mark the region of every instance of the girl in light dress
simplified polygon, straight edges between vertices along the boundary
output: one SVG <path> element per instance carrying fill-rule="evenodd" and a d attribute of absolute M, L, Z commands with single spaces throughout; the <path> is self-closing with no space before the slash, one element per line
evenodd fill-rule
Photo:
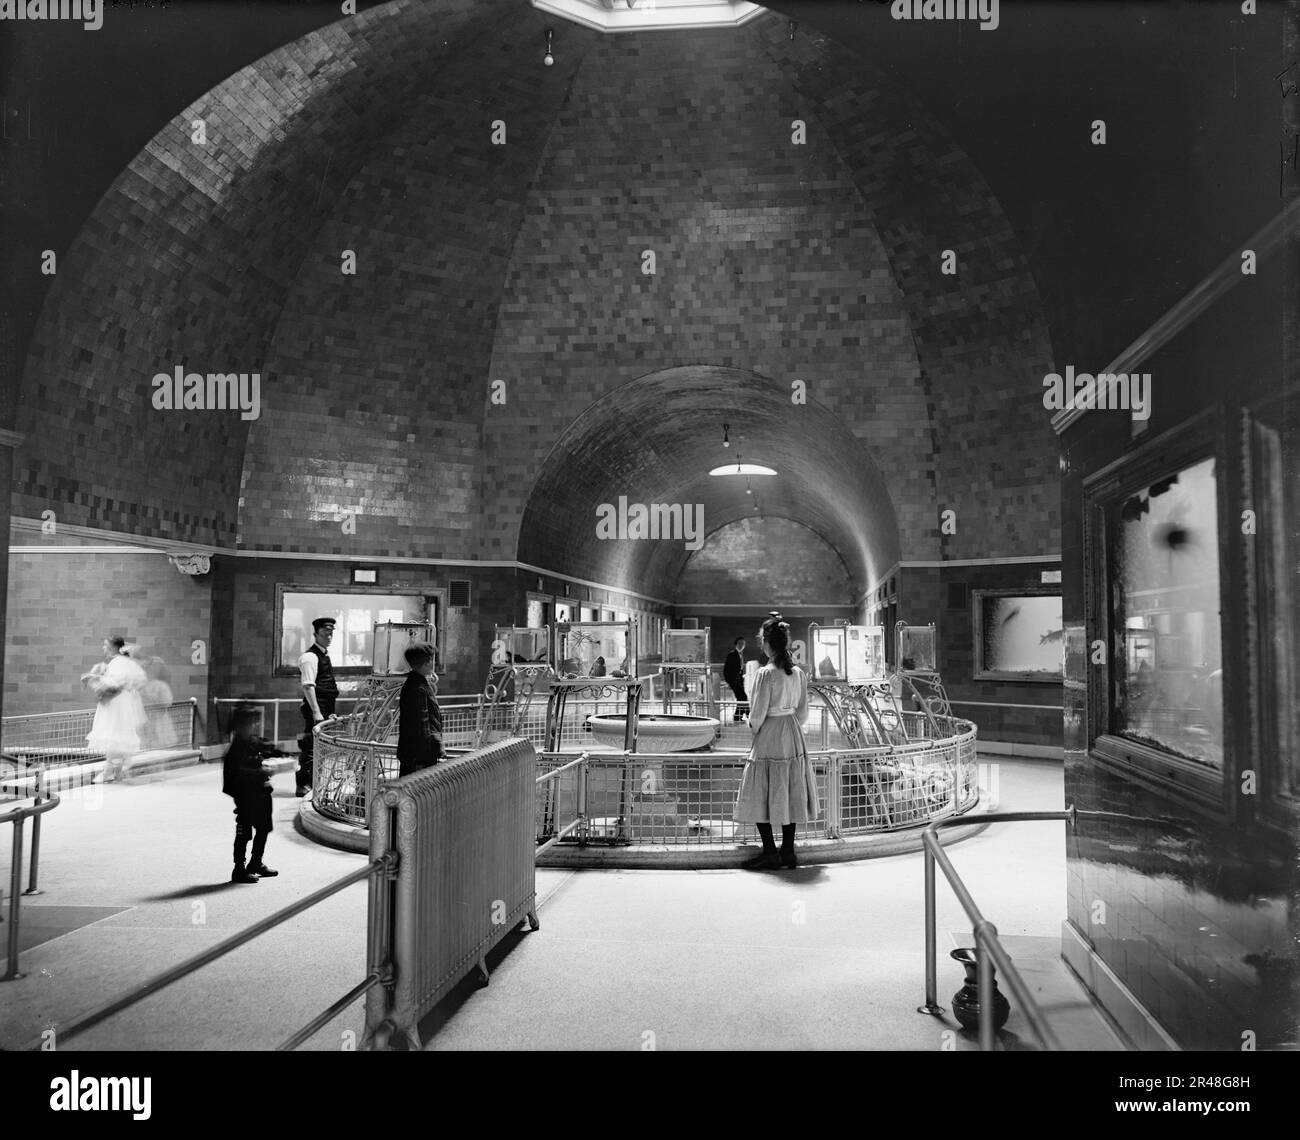
<path fill-rule="evenodd" d="M 749 869 L 794 868 L 797 864 L 793 841 L 797 824 L 815 819 L 820 809 L 814 773 L 800 728 L 808 713 L 807 675 L 793 664 L 789 650 L 790 625 L 773 617 L 763 624 L 759 637 L 768 664 L 758 671 L 750 691 L 749 723 L 754 742 L 742 776 L 734 814 L 738 822 L 754 822 L 762 840 L 763 852 L 743 865 Z M 782 843 L 779 853 L 774 842 L 773 825 L 781 825 Z"/>
<path fill-rule="evenodd" d="M 147 721 L 140 693 L 147 681 L 145 671 L 128 655 L 123 638 L 111 637 L 104 640 L 105 661 L 81 677 L 98 699 L 91 731 L 86 738 L 91 750 L 102 753 L 106 756 L 105 783 L 121 779 L 126 758 L 141 749 L 140 734 Z"/>

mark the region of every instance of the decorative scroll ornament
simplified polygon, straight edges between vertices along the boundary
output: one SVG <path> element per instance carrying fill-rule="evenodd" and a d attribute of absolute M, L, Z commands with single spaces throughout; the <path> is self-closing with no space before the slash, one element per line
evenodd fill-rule
<path fill-rule="evenodd" d="M 211 566 L 210 556 L 206 554 L 171 554 L 167 556 L 170 562 L 178 572 L 191 576 L 195 576 L 209 573 Z"/>

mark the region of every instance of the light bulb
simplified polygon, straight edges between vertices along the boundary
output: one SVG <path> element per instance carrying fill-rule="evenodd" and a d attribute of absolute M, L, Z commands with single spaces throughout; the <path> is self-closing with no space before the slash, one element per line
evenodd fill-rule
<path fill-rule="evenodd" d="M 549 51 L 544 57 L 544 65 L 548 67 L 554 65 L 554 57 Z"/>

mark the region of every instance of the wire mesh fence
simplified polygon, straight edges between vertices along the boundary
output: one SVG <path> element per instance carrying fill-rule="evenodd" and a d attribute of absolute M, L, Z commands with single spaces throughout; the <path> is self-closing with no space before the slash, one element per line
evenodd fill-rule
<path fill-rule="evenodd" d="M 522 727 L 538 753 L 536 775 L 545 777 L 586 754 L 586 761 L 538 784 L 536 818 L 538 844 L 548 842 L 582 813 L 586 823 L 560 841 L 565 844 L 727 845 L 757 841 L 756 829 L 732 818 L 750 741 L 747 724 L 722 725 L 722 737 L 713 747 L 690 752 L 629 754 L 595 743 L 584 722 L 613 701 L 571 701 L 559 752 L 544 752 L 545 709 L 529 710 Z M 911 743 L 852 750 L 825 709 L 812 709 L 805 728 L 819 801 L 819 813 L 798 828 L 803 838 L 833 838 L 916 826 L 969 809 L 979 795 L 974 725 L 956 718 L 943 718 L 938 727 L 950 734 L 938 739 L 921 737 L 931 723 L 923 712 L 902 713 Z M 365 827 L 368 800 L 380 783 L 398 777 L 395 739 L 377 742 L 349 738 L 356 726 L 345 716 L 317 735 L 314 804 L 323 814 Z M 479 722 L 479 707 L 468 702 L 443 707 L 444 745 L 452 755 L 472 748 Z"/>
<path fill-rule="evenodd" d="M 0 723 L 0 792 L 10 797 L 32 795 L 36 771 L 42 770 L 61 787 L 77 786 L 98 779 L 106 760 L 103 752 L 90 746 L 87 738 L 94 724 L 95 709 L 79 709 L 51 713 L 6 717 Z M 144 753 L 194 749 L 196 705 L 192 700 L 145 706 L 145 721 L 139 731 L 139 750 L 126 759 L 127 766 Z"/>
<path fill-rule="evenodd" d="M 42 763 L 50 767 L 104 759 L 103 753 L 92 749 L 86 741 L 94 722 L 95 709 L 79 709 L 52 713 L 5 717 L 0 725 L 0 749 L 8 756 L 31 764 Z M 146 720 L 139 733 L 140 751 L 194 747 L 195 704 L 190 700 L 163 705 L 145 705 Z"/>

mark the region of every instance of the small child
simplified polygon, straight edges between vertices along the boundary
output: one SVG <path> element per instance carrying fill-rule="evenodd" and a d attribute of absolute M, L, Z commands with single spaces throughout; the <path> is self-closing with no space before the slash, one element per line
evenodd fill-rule
<path fill-rule="evenodd" d="M 236 710 L 233 726 L 233 738 L 223 761 L 223 792 L 235 800 L 236 829 L 233 853 L 235 862 L 230 881 L 237 883 L 258 883 L 259 877 L 274 877 L 279 873 L 264 864 L 263 855 L 272 824 L 272 786 L 270 776 L 273 766 L 268 763 L 269 757 L 287 755 L 252 733 L 258 710 L 246 707 Z M 250 837 L 253 841 L 251 862 L 246 867 L 245 854 Z"/>

